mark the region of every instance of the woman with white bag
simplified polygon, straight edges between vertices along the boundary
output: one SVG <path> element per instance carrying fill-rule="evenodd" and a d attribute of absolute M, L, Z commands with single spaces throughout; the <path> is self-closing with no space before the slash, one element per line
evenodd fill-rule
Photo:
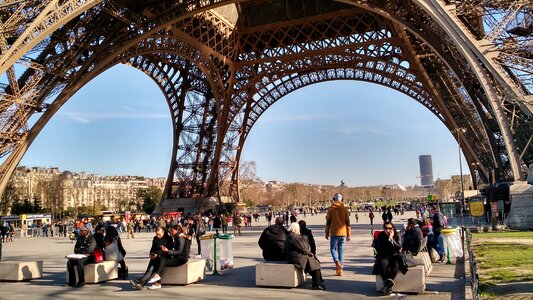
<path fill-rule="evenodd" d="M 115 227 L 109 226 L 106 233 L 104 240 L 104 255 L 106 261 L 115 261 L 119 263 L 120 267 L 118 272 L 119 278 L 123 279 L 127 279 L 128 275 L 128 269 L 125 263 L 124 259 L 126 252 L 122 245 L 120 237 Z"/>

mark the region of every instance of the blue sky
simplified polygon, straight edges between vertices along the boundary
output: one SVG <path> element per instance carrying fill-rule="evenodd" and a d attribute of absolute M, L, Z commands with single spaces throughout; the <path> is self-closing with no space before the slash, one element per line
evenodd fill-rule
<path fill-rule="evenodd" d="M 333 81 L 314 85 L 296 91 L 283 98 L 266 111 L 253 128 L 244 147 L 243 159 L 257 161 L 257 174 L 261 179 L 320 184 L 339 184 L 341 179 L 349 186 L 357 186 L 398 183 L 404 185 L 420 184 L 418 155 L 432 154 L 434 178 L 446 178 L 459 173 L 458 147 L 452 136 L 440 121 L 419 103 L 396 91 L 374 84 L 352 81 Z M 106 72 L 88 84 L 63 106 L 42 131 L 21 161 L 21 165 L 46 167 L 57 166 L 62 170 L 81 171 L 103 175 L 141 175 L 149 177 L 166 177 L 171 156 L 172 134 L 169 110 L 160 90 L 146 75 L 130 67 L 121 65 Z M 467 172 L 463 158 L 463 172 Z"/>

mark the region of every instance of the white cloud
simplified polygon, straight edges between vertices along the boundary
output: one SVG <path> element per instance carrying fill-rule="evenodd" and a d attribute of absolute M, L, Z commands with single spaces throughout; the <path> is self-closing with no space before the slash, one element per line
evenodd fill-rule
<path fill-rule="evenodd" d="M 326 120 L 330 120 L 334 117 L 327 115 L 303 114 L 305 115 L 295 115 L 275 116 L 271 116 L 265 117 L 263 121 L 266 122 L 273 123 L 290 122 L 309 121 Z"/>
<path fill-rule="evenodd" d="M 70 112 L 58 112 L 57 115 L 62 116 L 83 124 L 86 124 L 94 122 L 98 120 L 113 119 L 167 119 L 171 117 L 168 114 L 138 113 L 126 113 L 122 112 L 118 113 L 92 112 L 82 112 L 84 113 L 76 112 Z"/>

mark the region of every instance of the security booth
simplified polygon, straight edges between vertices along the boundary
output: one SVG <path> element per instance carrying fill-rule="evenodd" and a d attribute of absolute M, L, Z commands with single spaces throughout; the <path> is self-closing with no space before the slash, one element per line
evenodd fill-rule
<path fill-rule="evenodd" d="M 43 224 L 51 224 L 52 217 L 50 213 L 43 213 L 41 214 L 24 214 L 20 216 L 22 232 L 22 236 L 31 237 L 40 236 L 40 229 Z"/>

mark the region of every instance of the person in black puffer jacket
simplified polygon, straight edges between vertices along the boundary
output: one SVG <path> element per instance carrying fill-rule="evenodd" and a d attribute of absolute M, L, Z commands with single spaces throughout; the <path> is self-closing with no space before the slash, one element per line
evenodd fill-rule
<path fill-rule="evenodd" d="M 263 250 L 262 254 L 265 260 L 270 261 L 286 261 L 285 248 L 285 244 L 287 237 L 288 231 L 283 227 L 284 221 L 285 221 L 283 217 L 276 217 L 275 224 L 265 228 L 258 242 L 259 246 Z"/>
<path fill-rule="evenodd" d="M 178 225 L 173 225 L 170 230 L 171 234 L 172 243 L 170 248 L 165 247 L 167 246 L 162 246 L 161 267 L 159 273 L 154 273 L 151 281 L 155 283 L 148 289 L 157 289 L 161 288 L 161 275 L 158 274 L 164 274 L 165 270 L 165 267 L 174 267 L 183 265 L 187 263 L 189 258 L 192 236 L 184 232 L 184 228 Z"/>
<path fill-rule="evenodd" d="M 139 290 L 143 289 L 144 285 L 149 282 L 150 278 L 155 275 L 160 273 L 163 266 L 161 263 L 161 258 L 163 255 L 163 247 L 168 248 L 172 248 L 172 240 L 165 231 L 164 227 L 158 227 L 156 230 L 156 234 L 153 239 L 152 244 L 149 255 L 150 259 L 148 266 L 146 271 L 141 278 L 134 280 L 129 281 L 135 288 Z M 161 279 L 154 278 L 153 283 Z"/>

